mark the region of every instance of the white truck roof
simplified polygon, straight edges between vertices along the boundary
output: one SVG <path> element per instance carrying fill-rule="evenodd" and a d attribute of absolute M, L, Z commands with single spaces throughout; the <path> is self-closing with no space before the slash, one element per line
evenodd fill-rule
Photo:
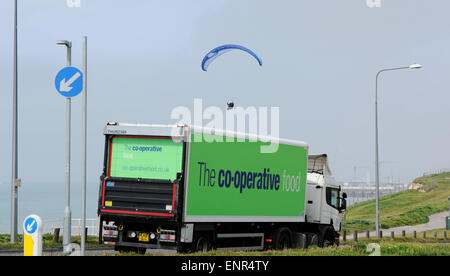
<path fill-rule="evenodd" d="M 339 186 L 333 177 L 330 169 L 328 163 L 328 158 L 326 154 L 322 154 L 318 155 L 308 155 L 308 165 L 307 182 L 308 184 L 326 186 L 339 188 Z"/>
<path fill-rule="evenodd" d="M 104 134 L 129 135 L 144 135 L 167 136 L 182 137 L 186 134 L 185 129 L 195 133 L 203 133 L 227 136 L 243 139 L 248 139 L 252 141 L 273 142 L 277 144 L 282 144 L 302 147 L 308 150 L 309 145 L 305 142 L 294 140 L 265 136 L 218 129 L 194 126 L 184 124 L 176 125 L 148 124 L 135 124 L 115 122 L 108 122 L 104 129 Z"/>
<path fill-rule="evenodd" d="M 319 155 L 308 155 L 308 173 L 315 173 L 328 175 L 332 175 L 332 173 L 329 167 L 328 162 L 328 158 L 326 154 L 321 154 Z"/>

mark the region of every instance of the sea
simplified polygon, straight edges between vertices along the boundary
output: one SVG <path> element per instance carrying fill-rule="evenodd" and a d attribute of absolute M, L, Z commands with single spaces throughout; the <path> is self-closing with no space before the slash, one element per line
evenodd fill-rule
<path fill-rule="evenodd" d="M 42 219 L 44 226 L 44 233 L 50 233 L 53 228 L 62 227 L 66 202 L 66 185 L 64 181 L 60 183 L 23 183 L 18 192 L 18 233 L 23 234 L 23 223 L 25 218 L 29 215 L 33 214 L 37 215 Z M 0 234 L 9 234 L 11 226 L 11 184 L 3 182 L 0 189 Z M 87 233 L 92 234 L 94 230 L 94 224 L 97 219 L 97 208 L 99 189 L 99 182 L 86 182 L 86 216 L 87 220 L 86 224 L 89 228 Z M 76 233 L 77 228 L 80 223 L 82 208 L 82 188 L 81 183 L 72 182 L 70 190 L 70 202 L 72 222 L 72 234 Z"/>

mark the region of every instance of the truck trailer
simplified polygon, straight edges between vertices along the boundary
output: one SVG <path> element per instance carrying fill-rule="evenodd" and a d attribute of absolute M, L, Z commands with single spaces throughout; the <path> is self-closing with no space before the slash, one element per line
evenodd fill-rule
<path fill-rule="evenodd" d="M 171 249 L 180 252 L 203 251 L 214 249 L 247 250 L 283 249 L 297 247 L 306 247 L 311 244 L 322 246 L 338 244 L 341 225 L 341 213 L 346 207 L 345 193 L 341 195 L 341 191 L 331 174 L 326 155 L 308 155 L 308 144 L 302 142 L 185 125 L 161 125 L 131 124 L 111 122 L 104 127 L 105 143 L 103 171 L 100 178 L 98 207 L 99 225 L 99 243 L 114 244 L 115 250 L 143 252 L 147 249 Z M 277 150 L 272 153 L 266 153 L 260 149 L 273 141 L 277 142 Z"/>

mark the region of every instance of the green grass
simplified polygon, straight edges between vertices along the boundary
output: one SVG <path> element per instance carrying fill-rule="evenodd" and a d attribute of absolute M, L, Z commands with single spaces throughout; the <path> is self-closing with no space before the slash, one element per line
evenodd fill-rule
<path fill-rule="evenodd" d="M 349 242 L 345 245 L 322 248 L 315 246 L 310 247 L 306 249 L 294 249 L 275 251 L 276 250 L 262 251 L 212 251 L 203 253 L 183 254 L 174 254 L 171 256 L 244 256 L 248 257 L 257 256 L 368 256 L 374 251 L 368 250 L 368 244 L 375 243 L 380 246 L 380 256 L 450 256 L 450 243 L 432 243 L 407 241 L 395 241 L 384 239 L 371 239 L 357 242 Z M 114 256 L 139 256 L 135 253 L 120 254 L 118 253 Z M 146 256 L 154 256 L 151 254 L 146 254 Z"/>
<path fill-rule="evenodd" d="M 412 182 L 423 184 L 425 192 L 421 192 L 414 190 L 408 190 L 384 197 L 380 199 L 380 217 L 382 230 L 384 229 L 401 226 L 421 224 L 428 222 L 428 216 L 437 213 L 448 210 L 448 197 L 450 194 L 450 173 L 436 174 L 418 178 Z M 343 230 L 352 231 L 356 230 L 358 231 L 375 230 L 375 200 L 371 200 L 353 205 L 348 208 L 346 215 L 346 219 L 343 223 Z"/>
<path fill-rule="evenodd" d="M 450 256 L 450 231 L 446 231 L 448 235 L 445 239 L 443 233 L 446 229 L 438 229 L 426 231 L 426 237 L 424 240 L 421 232 L 417 234 L 417 238 L 413 238 L 412 234 L 405 235 L 407 237 L 396 236 L 393 241 L 388 235 L 381 238 L 372 237 L 368 239 L 359 236 L 358 243 L 350 240 L 344 243 L 341 239 L 341 245 L 325 248 L 321 248 L 316 246 L 312 246 L 306 249 L 294 249 L 275 251 L 276 250 L 260 251 L 235 251 L 215 250 L 207 252 L 200 252 L 188 254 L 172 254 L 169 256 L 251 256 L 342 256 L 369 256 L 372 252 L 367 249 L 369 244 L 374 243 L 379 245 L 381 256 Z M 117 253 L 113 256 L 141 256 L 140 254 L 134 253 Z M 437 238 L 433 237 L 434 232 L 437 232 Z M 152 254 L 146 254 L 146 256 L 155 256 Z"/>
<path fill-rule="evenodd" d="M 10 234 L 0 234 L 0 250 L 17 249 L 23 249 L 23 235 L 18 235 L 18 243 L 10 243 Z M 59 242 L 54 242 L 52 234 L 43 234 L 43 249 L 54 248 L 63 248 L 62 241 L 62 237 L 60 237 Z M 88 236 L 86 243 L 86 248 L 91 247 L 101 247 L 98 242 L 98 237 L 92 236 Z M 72 236 L 71 242 L 81 244 L 81 236 Z"/>

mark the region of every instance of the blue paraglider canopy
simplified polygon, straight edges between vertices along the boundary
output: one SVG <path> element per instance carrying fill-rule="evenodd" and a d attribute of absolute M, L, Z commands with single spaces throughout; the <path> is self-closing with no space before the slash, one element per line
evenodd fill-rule
<path fill-rule="evenodd" d="M 203 58 L 201 66 L 203 71 L 207 71 L 209 65 L 218 57 L 227 52 L 234 50 L 241 50 L 246 52 L 254 57 L 258 62 L 261 67 L 262 65 L 262 61 L 260 57 L 248 48 L 238 45 L 231 44 L 227 44 L 215 48 L 206 54 L 207 55 Z"/>

